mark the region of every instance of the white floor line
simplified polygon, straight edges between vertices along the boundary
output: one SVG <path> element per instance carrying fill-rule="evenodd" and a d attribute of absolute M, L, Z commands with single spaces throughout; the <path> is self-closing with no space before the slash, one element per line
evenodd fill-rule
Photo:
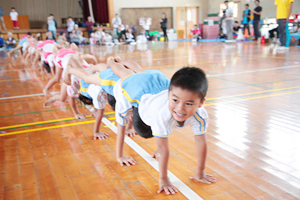
<path fill-rule="evenodd" d="M 168 175 L 170 179 L 170 180 L 178 189 L 181 193 L 189 199 L 196 200 L 204 200 L 185 184 L 171 172 L 169 171 L 168 170 Z M 134 141 L 128 137 L 125 137 L 125 143 L 128 145 L 136 152 L 146 161 L 156 170 L 159 171 L 159 165 L 157 161 L 150 156 L 152 155 L 149 154 L 141 147 Z M 117 127 L 113 124 L 106 118 L 103 118 L 102 121 L 105 125 L 109 127 L 111 130 L 117 134 Z"/>
<path fill-rule="evenodd" d="M 21 98 L 30 97 L 37 96 L 41 96 L 45 94 L 43 93 L 39 93 L 37 94 L 23 95 L 18 96 L 6 97 L 1 97 L 0 100 L 12 99 Z M 50 94 L 56 94 L 60 92 L 58 92 L 53 92 Z"/>
<path fill-rule="evenodd" d="M 237 72 L 229 73 L 221 74 L 211 75 L 209 73 L 207 77 L 214 77 L 225 76 L 230 75 L 243 74 L 256 72 L 267 71 L 282 69 L 294 68 L 299 67 L 300 67 L 300 65 L 295 65 L 291 66 L 287 66 L 274 68 L 270 68 L 255 70 L 247 71 Z"/>

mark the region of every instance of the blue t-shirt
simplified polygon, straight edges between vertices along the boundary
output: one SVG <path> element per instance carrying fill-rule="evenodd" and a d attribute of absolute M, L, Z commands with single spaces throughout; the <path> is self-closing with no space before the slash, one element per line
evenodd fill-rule
<path fill-rule="evenodd" d="M 0 37 L 0 48 L 2 45 L 3 47 L 5 43 L 3 38 Z"/>
<path fill-rule="evenodd" d="M 24 38 L 20 40 L 19 45 L 21 45 L 22 46 L 24 42 L 25 42 L 29 39 L 28 38 Z"/>
<path fill-rule="evenodd" d="M 243 24 L 248 24 L 249 20 L 248 22 L 248 18 L 249 17 L 245 16 L 243 18 Z M 248 10 L 244 10 L 244 12 L 246 15 L 250 15 L 250 9 L 246 9 Z"/>
<path fill-rule="evenodd" d="M 49 24 L 48 25 L 48 30 L 51 31 L 56 31 L 55 22 L 55 21 L 51 19 L 52 20 L 48 20 Z"/>

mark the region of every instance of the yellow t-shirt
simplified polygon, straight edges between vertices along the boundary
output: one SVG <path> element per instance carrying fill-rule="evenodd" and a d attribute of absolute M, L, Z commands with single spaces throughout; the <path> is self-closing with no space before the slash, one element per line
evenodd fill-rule
<path fill-rule="evenodd" d="M 290 7 L 290 3 L 294 2 L 294 0 L 275 0 L 275 5 L 277 5 L 277 19 L 287 19 L 289 13 Z"/>

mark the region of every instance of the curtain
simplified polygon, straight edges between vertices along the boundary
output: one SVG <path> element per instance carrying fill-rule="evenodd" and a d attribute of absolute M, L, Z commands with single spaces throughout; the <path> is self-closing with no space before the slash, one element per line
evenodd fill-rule
<path fill-rule="evenodd" d="M 103 23 L 109 23 L 108 8 L 108 0 L 92 0 L 93 13 L 94 15 L 95 22 L 102 24 Z M 83 9 L 85 20 L 90 14 L 89 9 L 88 0 L 83 0 Z"/>

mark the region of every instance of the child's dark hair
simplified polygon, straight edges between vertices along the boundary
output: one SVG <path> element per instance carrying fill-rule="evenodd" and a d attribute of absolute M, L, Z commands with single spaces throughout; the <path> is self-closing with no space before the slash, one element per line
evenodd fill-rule
<path fill-rule="evenodd" d="M 11 11 L 13 9 L 15 9 L 15 7 L 11 7 Z"/>
<path fill-rule="evenodd" d="M 115 109 L 116 99 L 113 97 L 115 96 L 113 96 L 109 94 L 108 93 L 107 100 L 109 105 L 111 106 L 114 111 Z"/>
<path fill-rule="evenodd" d="M 244 5 L 249 7 L 249 4 L 246 4 Z"/>
<path fill-rule="evenodd" d="M 93 104 L 93 100 L 92 99 L 85 96 L 81 94 L 79 94 L 78 98 L 80 102 L 81 102 L 85 105 L 92 105 Z"/>
<path fill-rule="evenodd" d="M 237 21 L 235 21 L 235 23 L 240 23 Z"/>
<path fill-rule="evenodd" d="M 31 36 L 33 34 L 31 32 L 27 32 L 27 35 Z"/>
<path fill-rule="evenodd" d="M 51 73 L 51 70 L 49 64 L 47 64 L 44 60 L 43 65 L 44 69 L 45 68 L 48 73 Z"/>
<path fill-rule="evenodd" d="M 202 101 L 206 95 L 206 94 L 208 87 L 208 83 L 205 72 L 199 68 L 193 67 L 183 67 L 175 73 L 171 79 L 170 85 L 169 87 L 169 91 L 171 91 L 173 87 L 180 87 L 181 89 L 185 89 L 195 93 L 200 94 L 199 95 Z"/>

